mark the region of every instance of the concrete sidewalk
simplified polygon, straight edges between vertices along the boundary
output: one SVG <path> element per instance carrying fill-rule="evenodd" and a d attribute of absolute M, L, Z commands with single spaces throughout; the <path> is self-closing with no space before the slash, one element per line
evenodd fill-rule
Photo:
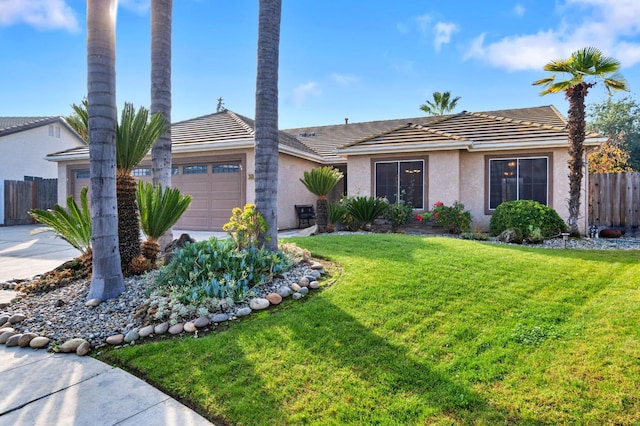
<path fill-rule="evenodd" d="M 190 409 L 134 376 L 89 357 L 81 357 L 71 354 L 55 354 L 29 348 L 8 347 L 0 345 L 0 380 L 3 395 L 0 399 L 0 426 L 9 425 L 172 425 L 179 426 L 212 424 Z M 0 282 L 16 279 L 27 279 L 46 272 L 79 255 L 68 243 L 51 233 L 31 234 L 39 225 L 0 227 Z M 214 236 L 226 239 L 226 233 L 220 232 L 174 230 L 174 239 L 186 232 L 198 241 Z M 15 291 L 0 290 L 0 303 L 7 303 L 16 296 Z M 280 232 L 279 237 L 297 236 L 298 230 Z"/>
<path fill-rule="evenodd" d="M 27 348 L 1 347 L 0 352 L 0 374 L 4 396 L 0 400 L 0 425 L 78 425 L 96 426 L 101 425 L 171 425 L 181 426 L 200 425 L 212 425 L 207 420 L 188 408 L 134 376 L 89 357 L 80 357 L 68 354 L 55 354 Z"/>

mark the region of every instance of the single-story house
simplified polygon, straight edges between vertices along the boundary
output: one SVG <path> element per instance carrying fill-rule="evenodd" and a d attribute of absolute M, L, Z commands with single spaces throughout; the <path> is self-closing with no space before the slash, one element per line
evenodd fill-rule
<path fill-rule="evenodd" d="M 552 106 L 472 113 L 464 111 L 457 114 L 356 123 L 290 129 L 280 132 L 280 153 L 278 198 L 279 229 L 297 227 L 294 205 L 315 203 L 315 197 L 298 181 L 305 171 L 321 165 L 334 165 L 346 174 L 335 194 L 386 196 L 393 203 L 399 193 L 414 206 L 416 213 L 428 210 L 437 200 L 449 205 L 458 199 L 473 214 L 475 226 L 487 228 L 492 213 L 500 202 L 516 199 L 533 199 L 552 207 L 565 219 L 569 216 L 566 205 L 568 197 L 568 142 L 565 118 Z M 254 138 L 253 121 L 229 110 L 172 124 L 173 168 L 173 185 L 192 195 L 194 200 L 190 209 L 176 226 L 181 229 L 202 230 L 219 229 L 228 220 L 231 208 L 254 200 Z M 88 183 L 88 151 L 86 147 L 50 154 L 47 158 L 58 163 L 59 197 L 77 192 Z M 144 179 L 150 177 L 149 158 L 133 173 Z M 607 140 L 597 134 L 587 134 L 586 147 L 598 145 Z M 586 232 L 586 178 L 585 174 L 582 202 L 582 230 Z"/>

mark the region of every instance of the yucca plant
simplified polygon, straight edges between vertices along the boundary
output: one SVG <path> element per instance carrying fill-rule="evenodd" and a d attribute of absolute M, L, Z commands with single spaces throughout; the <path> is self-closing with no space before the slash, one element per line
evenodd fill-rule
<path fill-rule="evenodd" d="M 324 166 L 313 169 L 309 172 L 304 172 L 304 178 L 300 180 L 310 192 L 318 197 L 316 204 L 316 221 L 318 228 L 318 232 L 325 232 L 328 221 L 327 195 L 343 177 L 343 173 L 331 166 Z"/>
<path fill-rule="evenodd" d="M 36 221 L 48 226 L 37 232 L 52 231 L 82 253 L 83 257 L 91 257 L 91 217 L 87 198 L 88 186 L 81 189 L 80 198 L 80 208 L 76 203 L 72 195 L 66 198 L 66 210 L 61 206 L 56 204 L 53 209 L 48 210 L 34 209 L 28 212 Z"/>
<path fill-rule="evenodd" d="M 168 130 L 169 125 L 161 114 L 154 114 L 149 121 L 149 111 L 142 106 L 136 111 L 133 105 L 126 102 L 117 128 L 116 145 L 116 185 L 118 212 L 118 225 L 119 247 L 123 272 L 127 272 L 131 261 L 140 254 L 140 226 L 136 201 L 136 180 L 131 174 L 133 168 L 139 164 L 149 151 L 158 138 Z"/>
<path fill-rule="evenodd" d="M 147 239 L 141 244 L 142 255 L 147 259 L 153 262 L 155 261 L 160 250 L 159 238 L 167 232 L 178 220 L 182 216 L 189 206 L 192 199 L 190 195 L 182 195 L 178 189 L 174 188 L 163 188 L 159 185 L 154 186 L 149 183 L 138 181 L 136 195 L 137 202 L 140 212 L 140 220 L 141 228 Z"/>
<path fill-rule="evenodd" d="M 339 203 L 327 203 L 328 217 L 328 223 L 327 228 L 329 232 L 335 231 L 335 225 L 339 223 L 343 223 L 344 217 L 346 211 L 343 205 Z"/>
<path fill-rule="evenodd" d="M 388 207 L 388 203 L 386 199 L 372 196 L 367 197 L 363 196 L 357 196 L 355 197 L 350 197 L 345 199 L 345 204 L 346 214 L 351 217 L 356 224 L 358 228 L 369 230 L 372 222 L 383 214 Z"/>

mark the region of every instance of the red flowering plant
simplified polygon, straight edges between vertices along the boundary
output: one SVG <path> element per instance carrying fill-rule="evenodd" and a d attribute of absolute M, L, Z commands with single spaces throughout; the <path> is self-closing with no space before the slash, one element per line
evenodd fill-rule
<path fill-rule="evenodd" d="M 436 224 L 444 227 L 447 233 L 458 234 L 468 231 L 473 218 L 470 212 L 465 210 L 463 204 L 457 201 L 456 200 L 452 206 L 447 206 L 439 200 L 433 204 L 433 209 L 415 217 L 419 221 L 425 221 L 433 218 Z"/>

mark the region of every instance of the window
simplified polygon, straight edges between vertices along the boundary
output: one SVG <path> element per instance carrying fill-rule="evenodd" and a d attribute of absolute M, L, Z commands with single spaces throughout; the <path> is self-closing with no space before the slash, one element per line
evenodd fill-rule
<path fill-rule="evenodd" d="M 548 157 L 533 157 L 529 158 L 521 158 L 489 159 L 489 168 L 490 181 L 489 186 L 489 209 L 494 210 L 501 202 L 516 200 L 533 200 L 546 205 L 548 204 L 548 168 L 549 161 Z"/>
<path fill-rule="evenodd" d="M 132 171 L 132 176 L 136 177 L 151 176 L 152 170 L 151 172 L 151 168 L 134 168 Z"/>
<path fill-rule="evenodd" d="M 76 180 L 81 179 L 89 179 L 90 177 L 90 171 L 88 170 L 79 170 L 75 172 L 75 174 Z"/>
<path fill-rule="evenodd" d="M 171 171 L 171 175 L 179 175 L 179 167 L 175 166 L 172 166 Z"/>
<path fill-rule="evenodd" d="M 206 174 L 208 173 L 208 169 L 207 165 L 193 165 L 191 166 L 183 166 L 183 173 L 184 175 L 191 174 Z"/>
<path fill-rule="evenodd" d="M 378 197 L 386 197 L 390 203 L 398 203 L 398 194 L 406 202 L 410 204 L 416 209 L 424 209 L 425 164 L 424 160 L 413 160 L 409 161 L 399 161 L 375 162 L 375 195 Z"/>
<path fill-rule="evenodd" d="M 212 173 L 239 173 L 240 171 L 240 165 L 238 164 L 214 164 L 212 167 Z"/>
<path fill-rule="evenodd" d="M 50 125 L 48 127 L 49 136 L 52 137 L 60 138 L 60 126 Z"/>

